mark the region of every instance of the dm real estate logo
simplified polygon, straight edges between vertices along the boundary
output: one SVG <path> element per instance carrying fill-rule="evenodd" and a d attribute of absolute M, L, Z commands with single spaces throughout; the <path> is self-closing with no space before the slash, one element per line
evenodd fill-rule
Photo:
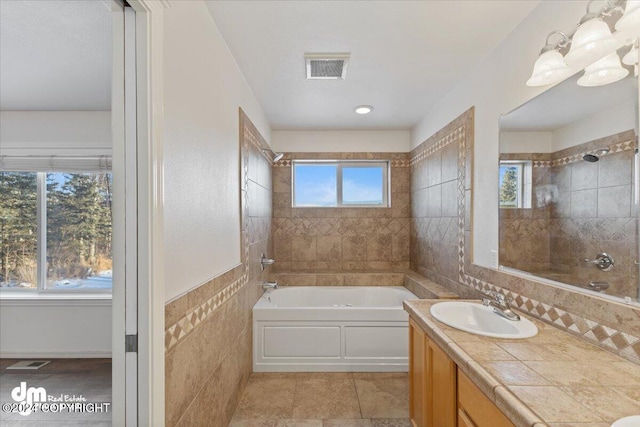
<path fill-rule="evenodd" d="M 2 403 L 2 411 L 16 413 L 26 416 L 34 412 L 59 413 L 63 412 L 70 413 L 108 413 L 111 405 L 111 402 L 87 402 L 87 399 L 82 395 L 74 395 L 61 394 L 57 396 L 48 395 L 44 387 L 27 387 L 27 382 L 21 382 L 19 386 L 15 387 L 10 393 L 14 403 Z"/>
<path fill-rule="evenodd" d="M 11 393 L 11 396 L 14 401 L 22 405 L 18 413 L 25 416 L 30 414 L 33 410 L 36 404 L 47 402 L 47 394 L 44 387 L 27 387 L 26 382 L 21 382 L 19 386 L 14 388 Z"/>

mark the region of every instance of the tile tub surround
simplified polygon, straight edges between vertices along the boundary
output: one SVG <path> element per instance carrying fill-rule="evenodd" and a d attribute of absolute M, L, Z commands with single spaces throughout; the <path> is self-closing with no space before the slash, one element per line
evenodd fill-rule
<path fill-rule="evenodd" d="M 277 262 L 274 266 L 276 271 L 298 271 L 302 270 L 329 271 L 394 270 L 409 268 L 410 184 L 410 176 L 407 153 L 295 153 L 286 153 L 283 159 L 275 163 L 273 169 L 273 232 L 274 256 Z M 318 160 L 355 159 L 390 161 L 390 208 L 292 208 L 292 159 Z"/>
<path fill-rule="evenodd" d="M 276 280 L 281 286 L 404 286 L 420 298 L 430 298 L 435 299 L 439 298 L 456 299 L 458 295 L 446 288 L 410 270 L 390 272 L 371 271 L 359 272 L 343 272 L 339 271 L 325 272 L 282 272 L 272 271 L 269 277 L 271 281 Z"/>
<path fill-rule="evenodd" d="M 457 213 L 457 249 L 455 255 L 442 257 L 424 250 L 429 245 L 428 234 L 432 222 L 442 223 L 442 217 L 426 217 L 422 222 L 412 218 L 411 243 L 411 254 L 412 269 L 461 296 L 478 299 L 480 290 L 500 291 L 513 300 L 513 307 L 530 315 L 640 364 L 640 310 L 638 306 L 603 299 L 596 295 L 585 294 L 572 289 L 559 288 L 531 279 L 475 265 L 471 261 L 472 247 L 472 158 L 474 142 L 473 121 L 474 112 L 472 107 L 411 152 L 412 182 L 424 180 L 429 158 L 454 140 L 458 144 Z M 426 206 L 424 192 L 421 197 L 414 191 L 411 208 L 416 210 L 416 205 Z M 458 272 L 455 280 L 451 279 L 454 268 Z"/>
<path fill-rule="evenodd" d="M 638 270 L 633 261 L 638 259 L 637 238 L 637 221 L 633 210 L 633 193 L 632 189 L 635 133 L 630 130 L 575 146 L 571 148 L 548 154 L 501 154 L 501 159 L 534 160 L 533 175 L 534 185 L 552 184 L 559 188 L 559 197 L 557 202 L 543 208 L 523 209 L 500 209 L 500 261 L 502 265 L 530 272 L 546 278 L 584 287 L 592 280 L 608 282 L 611 286 L 606 292 L 611 295 L 637 297 Z M 593 259 L 598 252 L 607 252 L 614 257 L 616 264 L 611 272 L 602 272 L 594 266 L 581 262 L 586 258 Z M 608 147 L 612 150 L 594 163 L 585 162 L 581 156 L 602 147 Z"/>
<path fill-rule="evenodd" d="M 485 337 L 466 333 L 447 326 L 434 319 L 429 312 L 430 308 L 438 300 L 405 301 L 405 308 L 434 341 L 454 360 L 459 367 L 507 416 L 517 426 L 534 426 L 538 427 L 560 425 L 609 425 L 618 418 L 639 413 L 640 405 L 640 367 L 637 365 L 537 320 L 531 319 L 539 329 L 539 333 L 534 337 L 522 340 L 509 340 Z"/>
<path fill-rule="evenodd" d="M 259 282 L 267 279 L 271 267 L 262 272 L 260 266 L 260 255 L 264 253 L 271 257 L 271 161 L 261 151 L 261 147 L 269 147 L 249 119 L 240 110 L 241 201 L 242 263 L 196 288 L 165 306 L 165 405 L 167 426 L 201 425 L 227 427 L 252 371 L 252 308 L 262 293 Z"/>
<path fill-rule="evenodd" d="M 308 427 L 410 427 L 408 416 L 408 375 L 404 373 L 261 373 L 252 375 L 229 427 L 283 427 L 287 426 Z"/>

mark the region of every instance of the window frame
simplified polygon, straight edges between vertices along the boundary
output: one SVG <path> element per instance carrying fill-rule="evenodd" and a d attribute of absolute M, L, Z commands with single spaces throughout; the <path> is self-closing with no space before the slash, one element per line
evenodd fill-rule
<path fill-rule="evenodd" d="M 386 160 L 329 160 L 297 159 L 292 161 L 291 166 L 291 207 L 299 209 L 310 208 L 391 208 L 391 203 L 390 162 Z M 324 165 L 336 165 L 336 206 L 296 206 L 295 190 L 296 188 L 296 179 L 295 170 L 297 164 Z M 351 168 L 378 167 L 382 168 L 383 175 L 382 179 L 383 189 L 383 199 L 382 204 L 370 205 L 372 204 L 355 204 L 343 202 L 343 168 Z"/>
<path fill-rule="evenodd" d="M 531 209 L 533 187 L 532 182 L 532 160 L 499 160 L 499 171 L 503 166 L 508 167 L 517 167 L 517 182 L 516 205 L 503 205 L 499 198 L 499 209 Z M 500 191 L 500 186 L 497 190 Z"/>
<path fill-rule="evenodd" d="M 7 295 L 19 296 L 37 297 L 47 294 L 82 298 L 90 295 L 111 297 L 113 293 L 113 280 L 111 288 L 94 289 L 88 288 L 81 289 L 77 288 L 64 289 L 60 288 L 47 288 L 47 277 L 47 174 L 52 173 L 68 173 L 72 174 L 81 173 L 87 173 L 96 174 L 103 173 L 114 174 L 110 169 L 89 171 L 91 170 L 70 171 L 68 170 L 59 170 L 41 171 L 26 170 L 22 171 L 7 170 L 8 173 L 17 172 L 24 172 L 36 174 L 36 193 L 37 243 L 36 248 L 37 282 L 35 288 L 8 287 L 0 287 L 0 295 L 9 296 Z"/>

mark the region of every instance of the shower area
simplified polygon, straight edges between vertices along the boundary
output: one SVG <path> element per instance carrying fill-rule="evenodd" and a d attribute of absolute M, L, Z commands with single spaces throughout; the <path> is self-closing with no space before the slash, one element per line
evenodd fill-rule
<path fill-rule="evenodd" d="M 506 271 L 515 270 L 546 279 L 637 302 L 639 297 L 638 237 L 638 79 L 630 69 L 628 76 L 613 83 L 592 87 L 580 86 L 579 74 L 569 78 L 500 118 L 499 193 L 499 267 Z M 619 53 L 624 54 L 629 47 L 623 47 Z"/>
<path fill-rule="evenodd" d="M 549 153 L 501 153 L 500 158 L 500 247 L 499 257 L 501 266 L 523 271 L 548 279 L 622 297 L 637 298 L 638 278 L 638 236 L 635 176 L 636 172 L 636 135 L 633 129 Z"/>

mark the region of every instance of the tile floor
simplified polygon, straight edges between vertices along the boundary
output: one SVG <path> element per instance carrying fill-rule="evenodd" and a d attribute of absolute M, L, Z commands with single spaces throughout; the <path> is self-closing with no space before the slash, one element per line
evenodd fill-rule
<path fill-rule="evenodd" d="M 52 360 L 49 364 L 37 370 L 9 370 L 5 368 L 19 360 L 12 359 L 0 359 L 0 403 L 4 404 L 14 402 L 11 396 L 11 391 L 22 382 L 26 382 L 28 386 L 44 387 L 48 396 L 73 395 L 81 395 L 89 402 L 112 402 L 111 389 L 111 359 L 48 359 L 44 358 L 39 360 Z M 35 412 L 25 416 L 0 410 L 0 426 L 14 427 L 68 427 L 104 427 L 111 426 L 111 407 L 108 413 L 53 413 Z"/>
<path fill-rule="evenodd" d="M 229 427 L 409 427 L 408 412 L 408 373 L 253 373 L 250 379 Z"/>

